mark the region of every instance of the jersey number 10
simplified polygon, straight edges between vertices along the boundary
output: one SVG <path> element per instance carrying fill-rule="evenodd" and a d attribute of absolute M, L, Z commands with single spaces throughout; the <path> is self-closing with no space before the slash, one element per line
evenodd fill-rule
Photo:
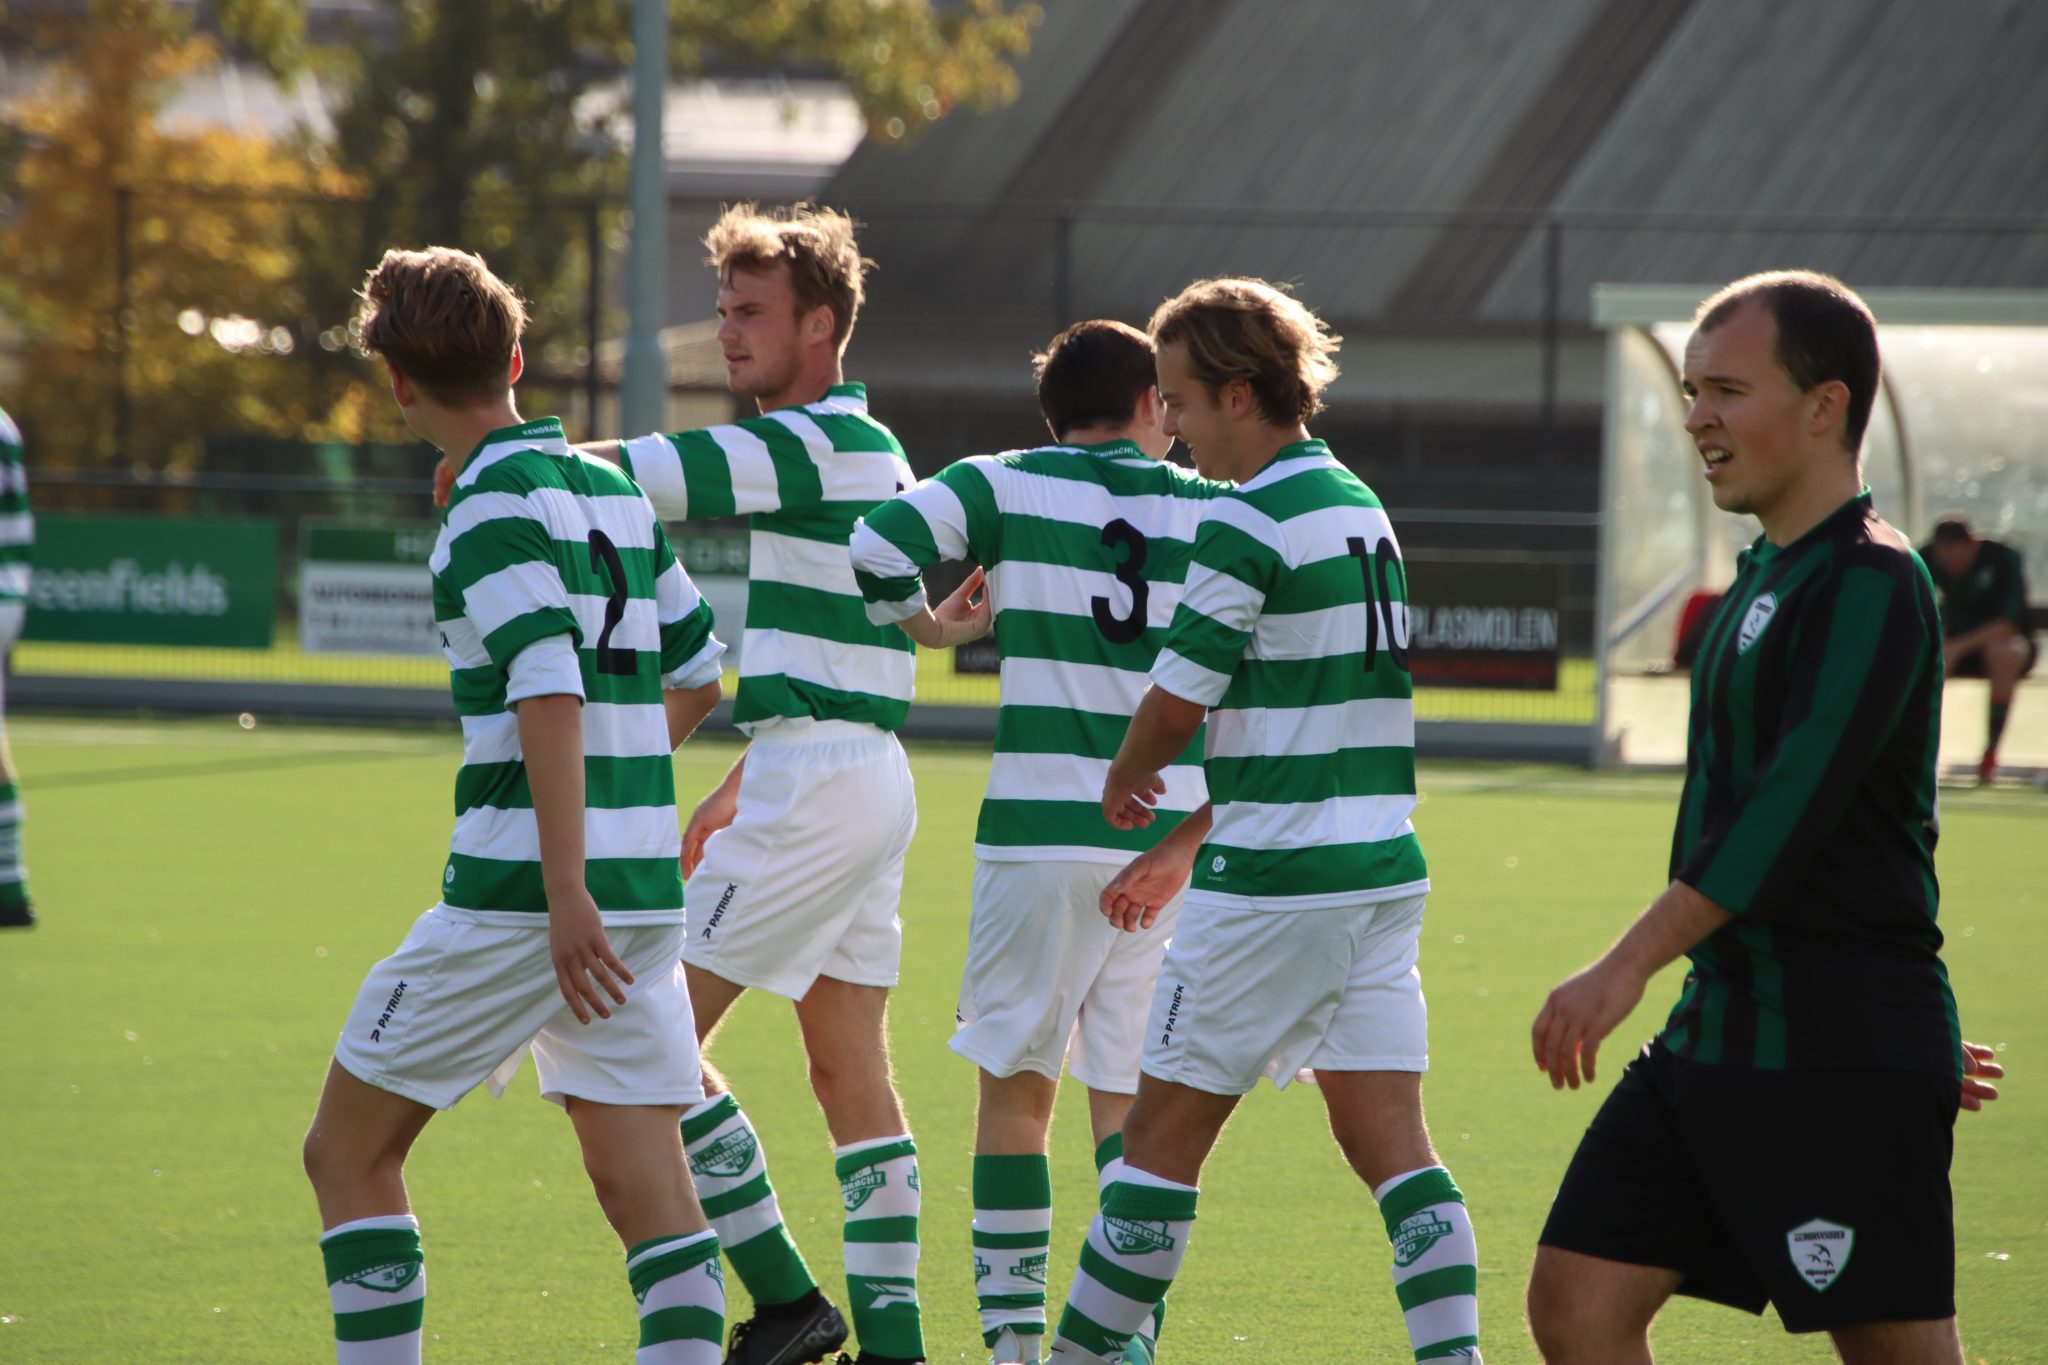
<path fill-rule="evenodd" d="M 1404 673 L 1410 671 L 1409 652 L 1405 642 L 1397 638 L 1393 620 L 1395 601 L 1389 575 L 1398 577 L 1402 605 L 1405 610 L 1407 583 L 1404 566 L 1392 542 L 1384 537 L 1369 551 L 1363 537 L 1349 537 L 1346 542 L 1349 554 L 1359 560 L 1364 584 L 1366 616 L 1366 643 L 1363 669 L 1369 673 L 1376 668 L 1380 635 L 1384 631 L 1387 651 L 1394 665 Z"/>

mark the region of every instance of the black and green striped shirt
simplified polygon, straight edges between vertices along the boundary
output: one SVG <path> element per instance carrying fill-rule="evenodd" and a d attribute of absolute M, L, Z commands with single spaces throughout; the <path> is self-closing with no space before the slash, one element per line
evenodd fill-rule
<path fill-rule="evenodd" d="M 1671 873 L 1736 916 L 1689 952 L 1692 968 L 1659 1042 L 1697 1062 L 1772 1069 L 1875 1067 L 1960 1074 L 1961 1052 L 1954 1000 L 1940 956 L 1934 849 L 1938 832 L 1935 779 L 1942 683 L 1940 628 L 1928 572 L 1906 538 L 1872 512 L 1867 489 L 1788 547 L 1760 539 L 1741 555 L 1735 581 L 1711 619 L 1693 674 L 1687 773 L 1673 840 Z"/>

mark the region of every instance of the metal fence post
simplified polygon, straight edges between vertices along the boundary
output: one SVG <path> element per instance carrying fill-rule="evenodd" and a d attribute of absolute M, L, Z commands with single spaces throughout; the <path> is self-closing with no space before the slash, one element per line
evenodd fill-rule
<path fill-rule="evenodd" d="M 115 243 L 115 295 L 111 341 L 113 350 L 113 454 L 118 458 L 126 458 L 130 432 L 130 407 L 126 366 L 131 284 L 130 229 L 132 189 L 125 185 L 115 187 L 114 221 Z"/>
<path fill-rule="evenodd" d="M 1545 468 L 1554 468 L 1557 460 L 1557 407 L 1561 321 L 1561 249 L 1562 227 L 1553 216 L 1544 223 L 1544 295 L 1541 392 L 1541 440 Z"/>
<path fill-rule="evenodd" d="M 598 360 L 602 321 L 602 201 L 592 198 L 585 205 L 587 276 L 585 365 L 584 382 L 586 409 L 585 440 L 598 440 L 601 430 L 599 407 L 600 390 Z"/>
<path fill-rule="evenodd" d="M 1054 222 L 1054 272 L 1053 291 L 1057 325 L 1063 327 L 1072 322 L 1072 252 L 1073 214 L 1063 208 L 1057 215 Z"/>

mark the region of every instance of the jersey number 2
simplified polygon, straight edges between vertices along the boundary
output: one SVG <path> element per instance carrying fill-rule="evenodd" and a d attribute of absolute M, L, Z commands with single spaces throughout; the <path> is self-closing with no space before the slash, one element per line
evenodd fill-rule
<path fill-rule="evenodd" d="M 595 647 L 596 669 L 601 675 L 630 676 L 637 672 L 635 650 L 613 647 L 610 643 L 614 631 L 623 618 L 628 600 L 628 582 L 625 567 L 617 547 L 601 530 L 592 529 L 588 535 L 591 569 L 595 571 L 602 569 L 610 580 L 611 590 L 606 602 L 604 622 Z"/>
<path fill-rule="evenodd" d="M 1118 620 L 1107 597 L 1098 595 L 1091 599 L 1092 618 L 1104 637 L 1117 645 L 1133 643 L 1142 637 L 1147 619 L 1149 585 L 1142 575 L 1148 548 L 1145 536 L 1126 520 L 1119 518 L 1108 523 L 1101 532 L 1101 543 L 1112 550 L 1113 562 L 1115 549 L 1120 546 L 1127 550 L 1119 562 L 1115 562 L 1114 575 L 1132 594 L 1132 610 L 1128 617 Z"/>
<path fill-rule="evenodd" d="M 1405 569 L 1392 542 L 1384 537 L 1369 552 L 1363 537 L 1349 537 L 1346 542 L 1350 555 L 1359 560 L 1364 583 L 1366 618 L 1365 671 L 1370 672 L 1376 668 L 1380 633 L 1384 630 L 1387 650 L 1395 666 L 1403 672 L 1410 672 L 1409 650 L 1397 640 L 1393 622 L 1395 601 L 1389 580 L 1390 575 L 1398 575 L 1404 603 L 1407 589 Z"/>

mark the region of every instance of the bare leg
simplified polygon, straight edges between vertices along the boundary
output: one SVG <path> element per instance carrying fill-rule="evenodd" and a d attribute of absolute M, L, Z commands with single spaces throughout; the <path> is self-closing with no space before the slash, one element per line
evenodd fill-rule
<path fill-rule="evenodd" d="M 1616 1262 L 1547 1246 L 1539 1246 L 1527 1293 L 1527 1308 L 1531 1329 L 1545 1365 L 1652 1365 L 1648 1334 L 1650 1323 L 1684 1278 L 1677 1270 Z"/>
<path fill-rule="evenodd" d="M 603 1104 L 571 1096 L 566 1105 L 582 1148 L 585 1165 L 601 1208 L 623 1244 L 628 1248 L 651 1239 L 702 1232 L 708 1227 L 689 1176 L 679 1135 L 680 1106 L 626 1106 Z"/>
<path fill-rule="evenodd" d="M 886 1035 L 888 988 L 856 985 L 821 975 L 795 1007 L 810 1066 L 811 1081 L 835 1143 L 845 1145 L 909 1131 L 894 1088 Z"/>
<path fill-rule="evenodd" d="M 1058 1082 L 1028 1069 L 1007 1077 L 997 1077 L 984 1070 L 980 1071 L 975 1150 L 976 1155 L 1043 1155 L 1047 1148 L 1047 1139 Z"/>
<path fill-rule="evenodd" d="M 1179 1184 L 1198 1185 L 1201 1168 L 1242 1096 L 1213 1094 L 1143 1074 L 1136 1097 L 1123 1124 L 1126 1164 Z"/>
<path fill-rule="evenodd" d="M 1132 1094 L 1096 1090 L 1091 1088 L 1088 1092 L 1092 1136 L 1097 1147 L 1110 1136 L 1122 1131 L 1135 1098 Z"/>
<path fill-rule="evenodd" d="M 403 1177 L 403 1164 L 413 1144 L 436 1110 L 372 1086 L 331 1061 L 323 1093 L 303 1146 L 303 1162 L 319 1203 L 323 1230 L 373 1216 L 410 1212 Z"/>
<path fill-rule="evenodd" d="M 685 962 L 684 969 L 694 1017 L 703 1083 L 707 1096 L 728 1092 L 731 1086 L 713 1065 L 708 1055 L 711 1039 L 727 1013 L 746 988 L 704 969 Z"/>
<path fill-rule="evenodd" d="M 1317 1081 L 1324 1097 L 1334 1136 L 1353 1169 L 1368 1186 L 1375 1189 L 1395 1176 L 1438 1164 L 1426 1130 L 1421 1095 L 1421 1073 L 1409 1072 L 1349 1072 L 1317 1071 Z"/>
<path fill-rule="evenodd" d="M 1964 1360 L 1955 1318 L 1939 1320 L 1864 1324 L 1830 1333 L 1837 1351 L 1845 1365 L 1963 1365 Z"/>

